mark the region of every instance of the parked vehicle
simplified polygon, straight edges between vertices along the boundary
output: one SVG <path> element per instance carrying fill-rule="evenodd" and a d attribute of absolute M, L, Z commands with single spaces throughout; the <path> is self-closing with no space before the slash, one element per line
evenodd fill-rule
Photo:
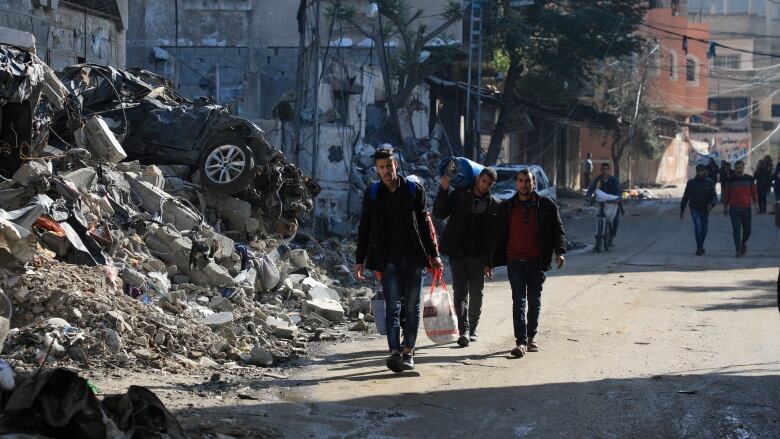
<path fill-rule="evenodd" d="M 493 195 L 502 200 L 511 198 L 516 193 L 516 184 L 514 178 L 517 173 L 522 169 L 529 169 L 534 175 L 536 182 L 536 190 L 539 194 L 550 198 L 554 201 L 557 201 L 556 189 L 549 179 L 541 166 L 530 164 L 501 164 L 490 167 L 497 171 L 497 182 L 493 189 Z"/>

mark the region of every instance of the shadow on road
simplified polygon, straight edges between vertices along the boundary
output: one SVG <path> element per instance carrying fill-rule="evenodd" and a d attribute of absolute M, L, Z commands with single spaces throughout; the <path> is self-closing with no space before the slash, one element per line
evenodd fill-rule
<path fill-rule="evenodd" d="M 175 413 L 186 428 L 201 434 L 211 431 L 244 436 L 248 431 L 264 432 L 257 437 L 549 437 L 555 436 L 588 438 L 603 437 L 780 437 L 780 419 L 777 415 L 780 404 L 780 371 L 776 368 L 766 375 L 752 376 L 718 373 L 679 376 L 667 375 L 649 377 L 492 388 L 414 393 L 391 397 L 383 395 L 334 402 L 276 403 L 185 409 Z M 379 378 L 364 374 L 367 379 Z"/>

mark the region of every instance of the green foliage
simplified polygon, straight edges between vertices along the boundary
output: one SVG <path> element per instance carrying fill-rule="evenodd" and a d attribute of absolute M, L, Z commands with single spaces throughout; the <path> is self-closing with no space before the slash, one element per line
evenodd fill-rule
<path fill-rule="evenodd" d="M 572 96 L 583 83 L 590 81 L 596 72 L 594 62 L 600 60 L 628 56 L 639 50 L 642 39 L 634 34 L 645 12 L 642 0 L 623 0 L 619 1 L 597 0 L 536 0 L 533 5 L 519 8 L 509 6 L 509 0 L 484 2 L 483 29 L 492 52 L 499 50 L 506 53 L 511 62 L 506 66 L 507 70 L 514 64 L 520 64 L 523 74 L 514 92 L 530 100 L 544 99 L 548 94 Z M 547 78 L 548 86 L 540 88 L 528 88 L 537 84 L 540 78 Z"/>

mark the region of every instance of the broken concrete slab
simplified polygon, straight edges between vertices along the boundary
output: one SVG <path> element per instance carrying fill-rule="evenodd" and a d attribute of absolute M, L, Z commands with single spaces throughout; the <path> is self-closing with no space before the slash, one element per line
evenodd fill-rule
<path fill-rule="evenodd" d="M 251 364 L 258 366 L 271 366 L 273 363 L 273 355 L 261 345 L 255 345 L 252 349 L 250 353 L 250 360 Z"/>
<path fill-rule="evenodd" d="M 227 286 L 231 286 L 234 284 L 233 277 L 227 269 L 212 261 L 205 266 L 199 269 L 189 270 L 188 267 L 183 269 L 194 282 L 197 283 L 204 284 L 216 287 Z"/>
<path fill-rule="evenodd" d="M 344 316 L 344 310 L 341 304 L 336 301 L 324 299 L 305 300 L 302 305 L 302 312 L 305 314 L 312 312 L 317 314 L 327 319 L 332 322 L 339 322 L 343 320 Z"/>
<path fill-rule="evenodd" d="M 41 180 L 51 175 L 49 168 L 45 164 L 38 161 L 29 161 L 20 167 L 12 176 L 13 181 L 20 185 L 25 186 Z"/>
<path fill-rule="evenodd" d="M 308 276 L 301 284 L 301 289 L 305 292 L 310 299 L 324 299 L 336 301 L 341 300 L 338 292 L 319 281 Z"/>
<path fill-rule="evenodd" d="M 225 219 L 226 224 L 230 229 L 248 233 L 254 233 L 258 231 L 260 227 L 260 223 L 258 219 L 252 217 L 252 205 L 248 202 L 234 197 L 206 192 L 204 194 L 207 205 L 215 210 L 218 215 Z"/>
<path fill-rule="evenodd" d="M 32 53 L 35 53 L 36 49 L 36 40 L 33 34 L 18 30 L 5 27 L 0 27 L 0 42 L 6 45 L 15 46 L 26 49 Z"/>
<path fill-rule="evenodd" d="M 86 141 L 84 145 L 78 145 L 90 151 L 95 159 L 112 163 L 118 163 L 127 158 L 127 155 L 115 136 L 101 116 L 94 116 L 88 119 L 83 128 L 83 134 Z"/>
<path fill-rule="evenodd" d="M 139 178 L 144 181 L 160 189 L 164 189 L 165 179 L 162 170 L 158 167 L 154 165 L 150 165 L 142 168 L 139 173 Z"/>
<path fill-rule="evenodd" d="M 215 231 L 209 230 L 205 230 L 201 232 L 200 237 L 208 241 L 216 241 L 217 247 L 214 253 L 214 257 L 218 259 L 229 258 L 235 253 L 235 242 L 231 239 Z"/>
<path fill-rule="evenodd" d="M 73 184 L 77 189 L 89 189 L 96 181 L 96 173 L 94 169 L 87 167 L 60 174 L 63 179 Z"/>
<path fill-rule="evenodd" d="M 266 320 L 266 324 L 273 329 L 273 333 L 278 337 L 291 340 L 296 338 L 298 333 L 298 328 L 294 325 L 287 321 L 273 316 L 269 316 Z"/>
<path fill-rule="evenodd" d="M 201 223 L 199 215 L 191 209 L 183 205 L 172 196 L 161 189 L 147 182 L 141 180 L 138 175 L 130 172 L 125 172 L 124 174 L 127 181 L 130 185 L 131 189 L 141 202 L 143 209 L 154 214 L 160 214 L 164 222 L 172 224 L 180 231 L 193 229 Z"/>
<path fill-rule="evenodd" d="M 212 314 L 199 319 L 200 323 L 212 328 L 216 328 L 228 326 L 232 324 L 234 320 L 234 316 L 232 312 L 220 312 L 218 313 Z"/>

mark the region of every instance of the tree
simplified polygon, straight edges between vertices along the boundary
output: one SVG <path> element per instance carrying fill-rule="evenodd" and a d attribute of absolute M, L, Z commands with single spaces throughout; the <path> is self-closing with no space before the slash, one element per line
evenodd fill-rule
<path fill-rule="evenodd" d="M 575 92 L 585 82 L 596 76 L 597 60 L 623 57 L 635 53 L 640 47 L 641 39 L 635 33 L 645 12 L 642 0 L 623 0 L 619 1 L 601 0 L 535 0 L 532 6 L 512 7 L 512 0 L 485 1 L 483 19 L 489 50 L 498 54 L 504 60 L 503 91 L 498 110 L 498 116 L 485 160 L 485 164 L 493 164 L 497 160 L 509 121 L 508 117 L 519 99 L 547 106 L 553 105 L 568 106 L 575 97 Z"/>
<path fill-rule="evenodd" d="M 418 23 L 424 13 L 424 9 L 413 9 L 406 0 L 380 0 L 375 2 L 378 8 L 377 20 L 372 27 L 356 21 L 354 8 L 343 6 L 339 0 L 332 0 L 328 13 L 332 20 L 344 20 L 372 41 L 377 49 L 383 78 L 390 120 L 398 144 L 403 144 L 407 138 L 414 138 L 411 117 L 411 107 L 414 90 L 429 76 L 451 62 L 455 51 L 455 47 L 445 42 L 450 39 L 445 34 L 446 29 L 462 18 L 463 10 L 459 1 L 450 1 L 444 10 L 439 13 L 443 21 L 435 28 L 429 30 L 426 25 Z M 444 44 L 431 45 L 435 38 L 440 38 Z"/>
<path fill-rule="evenodd" d="M 616 63 L 606 72 L 602 75 L 605 92 L 605 111 L 615 117 L 615 122 L 608 125 L 612 140 L 610 147 L 610 151 L 614 166 L 614 174 L 619 180 L 621 171 L 620 162 L 627 152 L 630 158 L 633 151 L 647 158 L 656 158 L 662 151 L 662 144 L 658 138 L 655 121 L 657 114 L 647 102 L 646 83 L 648 69 L 647 62 L 648 56 L 643 56 L 644 61 L 638 63 L 633 60 L 626 60 Z"/>

